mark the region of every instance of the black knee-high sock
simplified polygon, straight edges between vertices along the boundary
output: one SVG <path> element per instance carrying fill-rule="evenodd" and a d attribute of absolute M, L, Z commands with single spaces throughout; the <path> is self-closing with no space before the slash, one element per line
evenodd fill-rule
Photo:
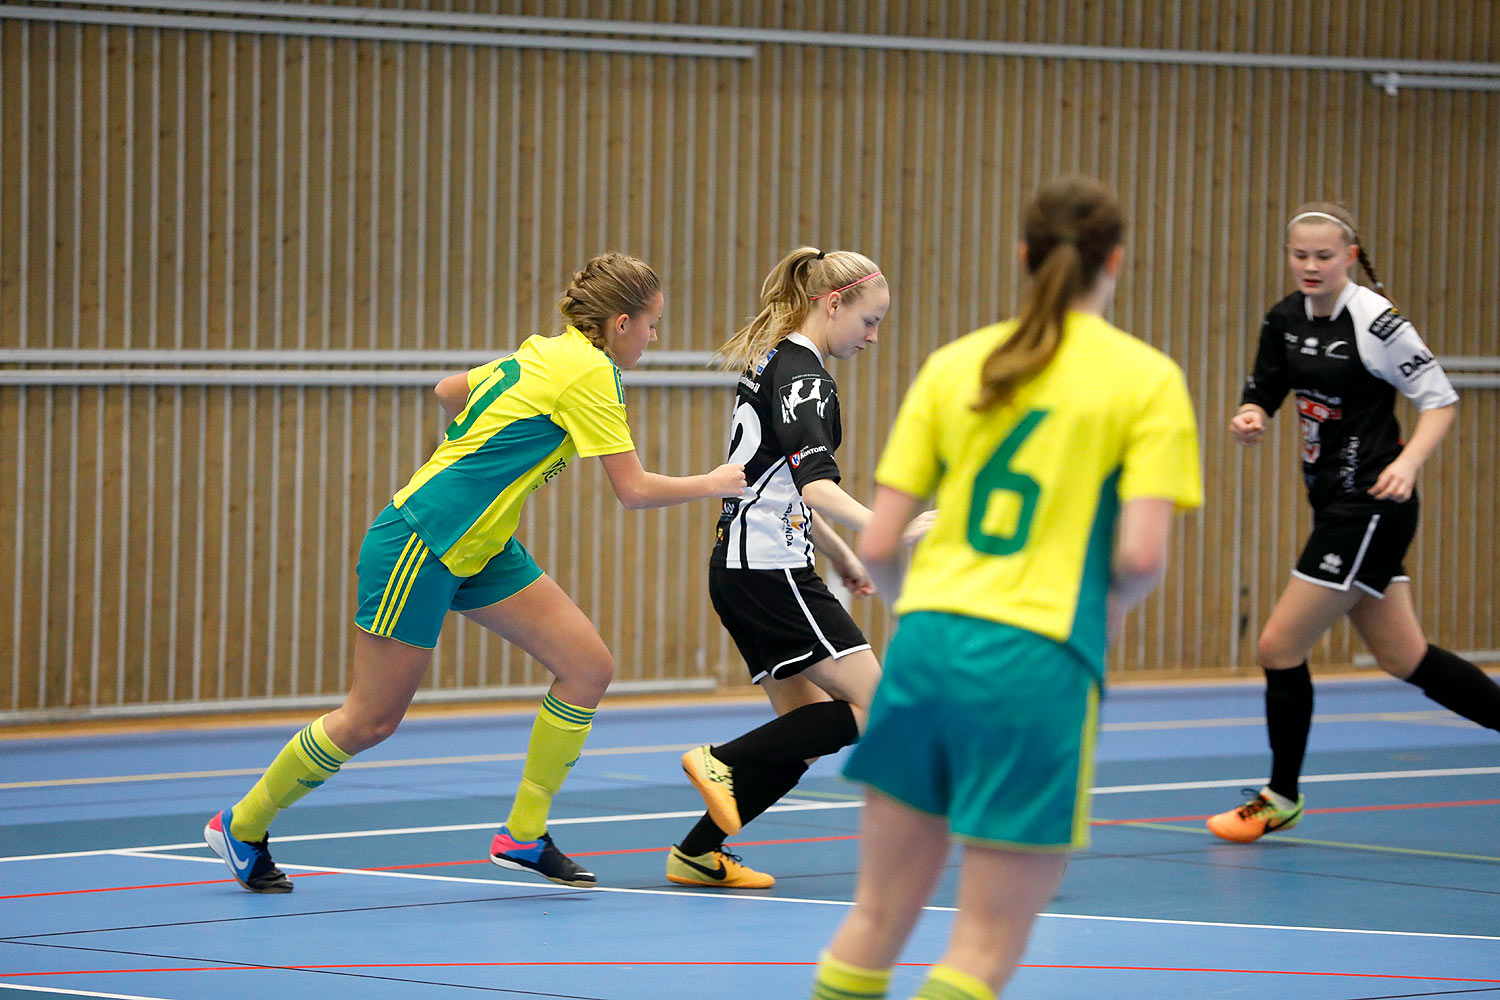
<path fill-rule="evenodd" d="M 1500 731 L 1500 686 L 1474 664 L 1451 652 L 1429 644 L 1426 652 L 1408 680 L 1436 703 L 1482 726 Z"/>
<path fill-rule="evenodd" d="M 1267 684 L 1265 698 L 1267 725 L 1272 758 L 1272 766 L 1269 787 L 1278 794 L 1294 801 L 1298 798 L 1298 784 L 1313 712 L 1314 690 L 1306 661 L 1292 669 L 1265 670 Z"/>
<path fill-rule="evenodd" d="M 749 764 L 779 764 L 827 755 L 858 741 L 858 727 L 850 705 L 843 701 L 827 701 L 803 706 L 785 714 L 729 742 L 713 748 L 712 753 L 718 759 L 736 769 Z M 738 775 L 736 781 L 736 797 L 738 797 Z"/>
<path fill-rule="evenodd" d="M 751 766 L 735 774 L 735 795 L 743 824 L 747 824 L 772 806 L 794 788 L 808 768 L 804 761 L 799 760 L 767 768 Z M 691 856 L 697 856 L 721 848 L 727 835 L 705 813 L 678 846 L 682 852 Z"/>

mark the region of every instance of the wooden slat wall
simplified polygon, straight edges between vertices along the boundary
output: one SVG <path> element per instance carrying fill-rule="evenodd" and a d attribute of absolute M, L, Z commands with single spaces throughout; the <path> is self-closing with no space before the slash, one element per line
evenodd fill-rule
<path fill-rule="evenodd" d="M 555 294 L 589 254 L 618 247 L 655 262 L 668 284 L 662 348 L 710 350 L 752 311 L 762 273 L 800 242 L 867 251 L 887 269 L 895 303 L 877 352 L 839 370 L 846 416 L 845 484 L 866 497 L 882 434 L 920 359 L 936 345 L 1012 310 L 1021 287 L 1012 251 L 1023 198 L 1057 172 L 1086 171 L 1114 184 L 1128 209 L 1130 262 L 1111 318 L 1172 354 L 1186 369 L 1200 416 L 1210 501 L 1180 523 L 1167 584 L 1133 620 L 1111 663 L 1117 675 L 1223 674 L 1253 667 L 1255 634 L 1285 580 L 1307 525 L 1291 420 L 1261 449 L 1241 454 L 1224 432 L 1263 312 L 1287 287 L 1278 245 L 1290 207 L 1311 197 L 1336 196 L 1353 208 L 1390 290 L 1441 355 L 1500 355 L 1500 275 L 1491 246 L 1500 226 L 1500 93 L 1377 90 L 1366 74 L 929 54 L 763 44 L 751 61 L 572 53 L 80 26 L 0 21 L 0 348 L 498 349 L 552 326 Z M 436 407 L 417 389 L 0 388 L 0 494 L 12 540 L 0 548 L 0 710 L 335 693 L 345 684 L 354 555 L 368 520 L 425 455 L 438 433 Z M 1489 2 L 1097 2 L 756 4 L 494 3 L 444 9 L 1153 48 L 1491 61 L 1500 53 L 1500 12 Z M 714 512 L 710 504 L 643 514 L 619 510 L 594 462 L 582 462 L 530 503 L 521 537 L 599 624 L 627 679 L 742 678 L 742 668 L 707 605 L 704 566 Z M 1494 390 L 1470 390 L 1456 430 L 1425 472 L 1424 526 L 1409 563 L 1432 636 L 1454 649 L 1500 649 L 1495 622 L 1500 403 Z M 721 390 L 633 389 L 632 422 L 649 468 L 687 474 L 719 461 L 729 405 Z M 438 689 L 542 683 L 539 667 L 464 623 L 447 629 L 430 683 Z M 1340 628 L 1316 658 L 1346 664 L 1357 650 Z M 882 638 L 884 615 L 863 607 L 859 619 Z"/>

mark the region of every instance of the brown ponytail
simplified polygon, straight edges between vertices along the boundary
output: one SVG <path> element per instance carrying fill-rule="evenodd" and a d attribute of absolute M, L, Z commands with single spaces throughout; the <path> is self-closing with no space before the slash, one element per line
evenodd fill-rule
<path fill-rule="evenodd" d="M 980 395 L 972 409 L 982 411 L 1009 400 L 1018 385 L 1047 367 L 1061 344 L 1066 313 L 1073 303 L 1092 288 L 1110 252 L 1119 244 L 1123 231 L 1123 218 L 1114 196 L 1103 184 L 1086 178 L 1064 178 L 1042 187 L 1028 205 L 1023 220 L 1027 267 L 1033 279 L 1022 307 L 1014 334 L 991 352 L 982 365 Z"/>

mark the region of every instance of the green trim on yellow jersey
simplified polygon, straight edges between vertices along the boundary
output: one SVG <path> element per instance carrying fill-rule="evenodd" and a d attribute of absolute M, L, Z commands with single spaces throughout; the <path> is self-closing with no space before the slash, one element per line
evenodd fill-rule
<path fill-rule="evenodd" d="M 449 425 L 438 448 L 391 501 L 411 528 L 455 576 L 468 577 L 477 573 L 511 540 L 526 497 L 561 472 L 571 458 L 614 454 L 635 450 L 626 418 L 619 368 L 575 327 L 556 337 L 530 336 L 515 353 L 469 371 L 467 405 Z"/>
<path fill-rule="evenodd" d="M 1008 402 L 975 413 L 981 367 L 992 350 L 1015 332 L 1015 320 L 980 329 L 933 352 L 903 401 L 875 476 L 878 483 L 920 498 L 931 496 L 938 513 L 935 525 L 916 547 L 896 612 L 940 611 L 1009 624 L 1066 644 L 1102 674 L 1105 645 L 1105 608 L 1115 525 L 1121 504 L 1137 498 L 1166 498 L 1185 510 L 1202 502 L 1195 420 L 1182 371 L 1168 356 L 1091 314 L 1070 312 L 1058 352 L 1044 370 L 1019 385 Z"/>

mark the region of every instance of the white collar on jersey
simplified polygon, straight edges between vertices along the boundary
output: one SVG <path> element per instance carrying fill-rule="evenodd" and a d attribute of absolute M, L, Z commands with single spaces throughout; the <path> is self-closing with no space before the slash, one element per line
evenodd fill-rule
<path fill-rule="evenodd" d="M 1333 306 L 1329 319 L 1336 319 L 1362 287 L 1351 279 L 1346 284 Z M 1310 297 L 1304 297 L 1304 304 L 1307 319 L 1311 320 L 1315 318 Z"/>
<path fill-rule="evenodd" d="M 785 339 L 811 350 L 817 357 L 820 364 L 822 364 L 824 360 L 823 354 L 810 339 L 799 331 L 788 334 Z"/>

